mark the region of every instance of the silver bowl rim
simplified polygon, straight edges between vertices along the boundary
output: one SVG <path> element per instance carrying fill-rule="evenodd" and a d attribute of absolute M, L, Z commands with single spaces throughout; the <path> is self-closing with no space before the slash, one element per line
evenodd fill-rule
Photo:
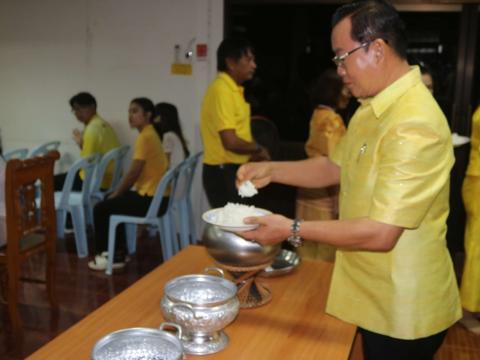
<path fill-rule="evenodd" d="M 185 275 L 177 277 L 167 282 L 164 287 L 164 291 L 165 297 L 169 299 L 171 302 L 181 304 L 188 304 L 196 308 L 207 307 L 209 308 L 219 306 L 231 301 L 237 294 L 237 286 L 231 281 L 222 277 L 209 275 L 205 274 L 193 274 L 189 275 Z M 231 294 L 225 299 L 217 301 L 207 302 L 191 302 L 183 300 L 170 294 L 170 290 L 182 282 L 190 282 L 192 281 L 199 282 L 212 283 L 219 284 L 228 290 Z"/>
<path fill-rule="evenodd" d="M 91 358 L 95 360 L 98 355 L 98 352 L 107 345 L 119 339 L 127 338 L 131 339 L 133 335 L 134 336 L 140 339 L 146 335 L 151 335 L 163 338 L 173 345 L 179 353 L 179 357 L 176 359 L 182 359 L 184 352 L 183 344 L 180 339 L 176 336 L 169 332 L 154 328 L 142 327 L 133 327 L 118 330 L 110 333 L 104 336 L 96 342 L 92 350 L 91 354 Z"/>

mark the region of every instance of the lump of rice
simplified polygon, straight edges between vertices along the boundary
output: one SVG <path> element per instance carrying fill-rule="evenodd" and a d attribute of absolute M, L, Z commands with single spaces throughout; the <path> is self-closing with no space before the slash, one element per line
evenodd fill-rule
<path fill-rule="evenodd" d="M 244 197 L 251 197 L 257 194 L 258 192 L 254 185 L 251 181 L 247 180 L 241 184 L 238 190 L 238 192 L 239 196 Z"/>
<path fill-rule="evenodd" d="M 245 225 L 243 221 L 244 218 L 252 216 L 257 216 L 259 215 L 254 206 L 250 206 L 241 204 L 233 203 L 227 203 L 218 213 L 216 221 L 218 224 L 227 225 L 231 225 L 236 226 Z"/>

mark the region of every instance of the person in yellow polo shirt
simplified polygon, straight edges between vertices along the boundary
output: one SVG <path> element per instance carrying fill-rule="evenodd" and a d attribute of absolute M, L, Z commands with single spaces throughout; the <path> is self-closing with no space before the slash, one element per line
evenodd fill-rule
<path fill-rule="evenodd" d="M 365 360 L 403 359 L 432 359 L 443 341 L 448 328 L 461 317 L 460 298 L 452 263 L 446 244 L 446 221 L 449 210 L 449 174 L 454 161 L 450 132 L 445 116 L 422 81 L 418 66 L 410 67 L 406 59 L 406 43 L 403 23 L 393 6 L 383 1 L 368 0 L 344 5 L 333 14 L 331 41 L 337 71 L 350 91 L 361 103 L 349 124 L 348 130 L 329 158 L 317 157 L 297 162 L 278 162 L 250 163 L 240 167 L 237 174 L 237 184 L 249 179 L 258 187 L 274 182 L 307 187 L 327 186 L 340 183 L 340 203 L 339 220 L 311 221 L 292 220 L 280 215 L 246 218 L 245 222 L 261 225 L 255 230 L 241 233 L 244 238 L 264 244 L 277 243 L 287 238 L 293 245 L 300 246 L 303 238 L 338 247 L 326 312 L 342 320 L 357 325 L 362 336 Z"/>
<path fill-rule="evenodd" d="M 129 122 L 131 127 L 137 129 L 139 133 L 134 145 L 132 162 L 129 169 L 114 192 L 108 195 L 107 199 L 97 204 L 94 209 L 95 241 L 95 258 L 87 264 L 91 270 L 105 270 L 107 265 L 107 255 L 109 220 L 111 215 L 121 214 L 122 215 L 145 216 L 161 179 L 168 167 L 168 161 L 159 135 L 152 124 L 155 116 L 154 104 L 148 98 L 136 98 L 131 101 L 129 108 Z M 123 224 L 117 227 L 115 256 L 113 269 L 123 268 L 125 264 L 126 251 L 125 230 Z M 159 216 L 165 212 L 168 201 L 168 196 L 164 196 L 159 211 Z"/>
<path fill-rule="evenodd" d="M 100 117 L 97 113 L 97 103 L 95 98 L 89 92 L 82 92 L 73 96 L 69 101 L 72 111 L 79 122 L 85 126 L 83 131 L 76 129 L 73 132 L 73 138 L 80 149 L 80 156 L 84 158 L 97 153 L 103 155 L 109 151 L 120 146 L 118 138 L 114 130 L 109 123 Z M 102 188 L 107 189 L 110 185 L 114 169 L 112 163 L 107 168 L 102 183 Z M 77 191 L 81 190 L 84 177 L 84 173 L 82 169 L 74 178 L 73 190 Z M 55 190 L 59 191 L 62 189 L 66 174 L 60 174 L 55 177 Z"/>
<path fill-rule="evenodd" d="M 460 290 L 464 314 L 461 323 L 468 329 L 476 334 L 480 334 L 480 319 L 475 316 L 480 316 L 480 105 L 475 112 L 472 119 L 471 147 L 469 161 L 462 189 L 462 194 L 467 216 L 464 245 L 465 247 L 465 260 Z"/>
<path fill-rule="evenodd" d="M 245 163 L 249 160 L 258 161 L 269 159 L 269 155 L 266 149 L 253 140 L 250 125 L 250 105 L 245 101 L 243 83 L 253 77 L 256 67 L 254 56 L 251 45 L 247 40 L 229 38 L 222 41 L 217 51 L 217 68 L 219 72 L 218 76 L 209 86 L 204 97 L 201 112 L 201 122 L 200 127 L 204 150 L 203 167 L 203 185 L 210 204 L 213 208 L 222 207 L 228 202 L 246 202 L 241 200 L 235 187 L 235 175 L 239 165 Z"/>

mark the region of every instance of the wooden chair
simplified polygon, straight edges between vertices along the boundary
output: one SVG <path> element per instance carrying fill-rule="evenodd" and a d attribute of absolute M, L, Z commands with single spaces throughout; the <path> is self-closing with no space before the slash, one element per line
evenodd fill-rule
<path fill-rule="evenodd" d="M 6 226 L 7 244 L 0 249 L 0 265 L 6 266 L 7 274 L 7 298 L 9 313 L 14 333 L 18 334 L 21 329 L 21 321 L 17 307 L 18 297 L 19 281 L 24 280 L 34 282 L 46 282 L 49 300 L 52 306 L 56 307 L 56 300 L 54 292 L 56 237 L 56 224 L 54 198 L 53 173 L 54 163 L 60 156 L 57 151 L 51 151 L 46 156 L 23 160 L 13 159 L 6 164 L 5 181 Z M 46 281 L 37 279 L 21 279 L 21 266 L 29 257 L 41 251 L 46 252 Z M 38 195 L 40 200 L 35 200 Z"/>

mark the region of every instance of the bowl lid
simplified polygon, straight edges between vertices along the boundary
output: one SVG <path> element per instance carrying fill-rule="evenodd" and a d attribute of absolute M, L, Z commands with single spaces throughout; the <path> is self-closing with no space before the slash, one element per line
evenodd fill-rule
<path fill-rule="evenodd" d="M 133 359 L 156 360 L 164 359 L 165 360 L 178 360 L 183 358 L 183 347 L 179 339 L 175 336 L 168 332 L 150 328 L 131 328 L 121 330 L 108 334 L 96 343 L 92 351 L 92 360 L 124 360 Z"/>

